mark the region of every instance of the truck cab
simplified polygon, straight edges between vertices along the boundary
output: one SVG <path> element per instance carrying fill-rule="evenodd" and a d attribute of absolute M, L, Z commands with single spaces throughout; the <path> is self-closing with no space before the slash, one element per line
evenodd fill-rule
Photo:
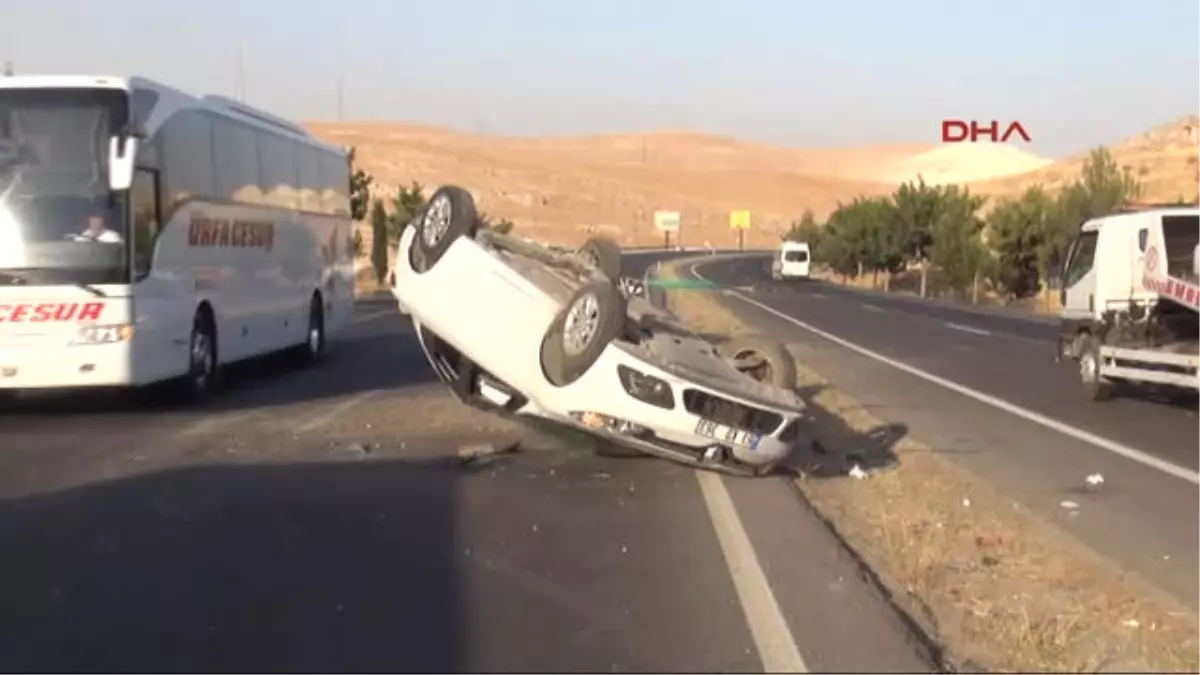
<path fill-rule="evenodd" d="M 1086 391 L 1094 398 L 1104 398 L 1116 384 L 1143 383 L 1197 389 L 1197 309 L 1200 299 L 1200 210 L 1193 206 L 1151 206 L 1091 219 L 1082 224 L 1066 255 L 1062 269 L 1059 356 L 1077 361 Z"/>
<path fill-rule="evenodd" d="M 784 241 L 772 265 L 772 277 L 778 280 L 793 279 L 806 279 L 810 278 L 811 256 L 810 245 L 806 242 Z"/>

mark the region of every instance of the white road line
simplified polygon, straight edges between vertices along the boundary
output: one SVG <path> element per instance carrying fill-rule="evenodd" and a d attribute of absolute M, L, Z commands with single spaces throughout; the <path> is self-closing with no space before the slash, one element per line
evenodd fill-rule
<path fill-rule="evenodd" d="M 337 418 L 355 406 L 359 405 L 378 393 L 378 390 L 369 390 L 354 395 L 329 408 L 324 412 L 313 417 L 304 423 L 294 428 L 297 433 L 309 433 L 334 422 Z"/>
<path fill-rule="evenodd" d="M 954 330 L 984 336 L 993 336 L 992 332 L 987 330 L 950 322 L 944 322 L 945 326 Z"/>
<path fill-rule="evenodd" d="M 367 314 L 356 314 L 353 319 L 354 323 L 361 323 L 370 321 L 390 315 L 398 315 L 399 313 L 397 308 L 393 308 L 391 309 L 378 311 Z"/>
<path fill-rule="evenodd" d="M 807 331 L 850 350 L 960 394 L 1076 439 L 1090 444 L 1162 472 L 1200 486 L 1200 473 L 1172 463 L 1140 450 L 1067 424 L 999 398 L 973 389 L 891 358 L 823 330 L 730 289 L 727 294 L 757 307 Z M 690 272 L 699 279 L 706 279 L 695 269 L 701 262 L 690 267 Z"/>
<path fill-rule="evenodd" d="M 808 673 L 807 668 L 740 519 L 735 506 L 720 476 L 710 471 L 696 471 L 700 490 L 753 639 L 765 672 L 772 673 Z"/>

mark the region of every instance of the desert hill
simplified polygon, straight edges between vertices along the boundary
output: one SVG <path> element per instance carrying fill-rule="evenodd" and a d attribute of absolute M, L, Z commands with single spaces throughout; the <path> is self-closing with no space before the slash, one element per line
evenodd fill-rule
<path fill-rule="evenodd" d="M 330 142 L 356 146 L 362 167 L 375 176 L 378 195 L 415 180 L 429 187 L 450 181 L 472 190 L 481 209 L 492 216 L 509 218 L 530 236 L 567 243 L 581 240 L 590 231 L 606 232 L 630 246 L 662 242 L 651 221 L 656 208 L 681 212 L 683 244 L 729 246 L 737 240 L 728 227 L 728 211 L 749 208 L 753 220 L 746 245 L 775 245 L 782 230 L 807 207 L 821 217 L 856 195 L 888 193 L 901 182 L 922 176 L 930 183 L 965 182 L 982 195 L 1008 195 L 1038 181 L 1052 187 L 1077 173 L 1082 157 L 1056 162 L 1008 146 L 987 144 L 944 146 L 922 145 L 817 149 L 787 148 L 683 131 L 568 137 L 522 138 L 482 135 L 431 126 L 383 123 L 309 123 L 312 132 Z M 1148 187 L 1146 200 L 1171 200 L 1197 194 L 1196 116 L 1162 126 L 1110 148 L 1120 165 L 1130 165 Z"/>

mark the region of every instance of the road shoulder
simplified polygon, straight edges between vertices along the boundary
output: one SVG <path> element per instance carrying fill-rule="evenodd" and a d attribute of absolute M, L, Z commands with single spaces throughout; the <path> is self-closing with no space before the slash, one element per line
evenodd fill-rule
<path fill-rule="evenodd" d="M 1069 535 L 1017 507 L 978 477 L 939 457 L 919 442 L 896 433 L 812 370 L 800 367 L 816 422 L 814 449 L 799 458 L 799 489 L 873 570 L 912 617 L 944 650 L 945 660 L 955 669 L 1047 671 L 1061 670 L 1194 671 L 1199 665 L 1196 615 L 1074 541 Z M 744 321 L 710 293 L 675 290 L 669 294 L 672 307 L 693 329 L 726 334 L 748 330 Z M 686 268 L 688 261 L 663 266 L 664 276 Z M 855 466 L 869 477 L 861 481 L 846 476 Z"/>

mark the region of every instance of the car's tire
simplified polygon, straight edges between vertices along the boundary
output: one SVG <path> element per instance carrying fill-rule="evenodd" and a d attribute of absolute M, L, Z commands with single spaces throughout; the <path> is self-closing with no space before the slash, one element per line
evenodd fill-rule
<path fill-rule="evenodd" d="M 461 237 L 474 237 L 479 227 L 479 219 L 473 197 L 465 189 L 450 185 L 441 187 L 434 192 L 419 216 L 413 220 L 414 234 L 413 245 L 410 250 L 410 264 L 415 272 L 422 273 L 435 266 L 455 240 Z"/>
<path fill-rule="evenodd" d="M 580 287 L 564 305 L 548 329 L 541 346 L 541 361 L 544 374 L 548 381 L 559 387 L 568 385 L 583 375 L 595 362 L 612 339 L 618 336 L 626 321 L 626 301 L 614 282 L 597 280 Z"/>
<path fill-rule="evenodd" d="M 620 278 L 622 269 L 621 249 L 618 243 L 612 238 L 601 236 L 597 236 L 588 239 L 579 249 L 578 254 L 588 260 L 609 279 L 616 280 Z"/>
<path fill-rule="evenodd" d="M 787 390 L 795 390 L 798 384 L 797 365 L 793 356 L 781 343 L 761 336 L 746 336 L 730 340 L 719 347 L 719 353 L 744 374 L 753 379 Z"/>
<path fill-rule="evenodd" d="M 1078 356 L 1079 373 L 1083 391 L 1086 397 L 1094 401 L 1105 401 L 1111 398 L 1117 385 L 1114 381 L 1100 375 L 1100 366 L 1102 362 L 1100 353 L 1101 341 L 1092 335 L 1085 335 L 1081 338 Z"/>
<path fill-rule="evenodd" d="M 309 315 L 305 338 L 305 342 L 296 349 L 297 360 L 302 364 L 312 364 L 318 362 L 324 354 L 327 343 L 324 307 L 320 295 L 314 293 L 310 301 Z"/>
<path fill-rule="evenodd" d="M 178 392 L 182 398 L 188 401 L 198 401 L 209 397 L 218 389 L 219 380 L 217 331 L 211 315 L 205 311 L 198 311 L 194 318 L 188 349 L 189 361 L 188 372 L 178 381 Z"/>

